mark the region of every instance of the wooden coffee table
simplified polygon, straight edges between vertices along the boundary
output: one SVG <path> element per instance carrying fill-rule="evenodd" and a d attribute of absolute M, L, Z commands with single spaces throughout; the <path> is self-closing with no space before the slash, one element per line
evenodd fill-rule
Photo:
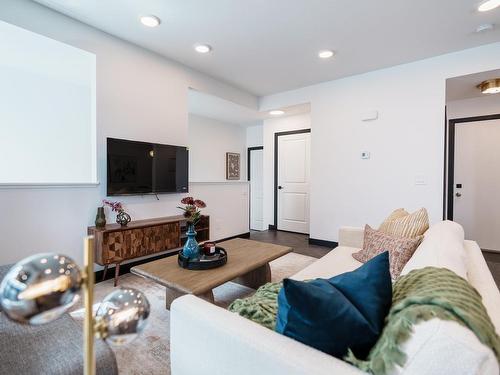
<path fill-rule="evenodd" d="M 238 238 L 219 243 L 228 253 L 228 262 L 224 266 L 209 270 L 189 270 L 181 268 L 177 262 L 177 255 L 136 266 L 131 269 L 132 273 L 149 279 L 166 287 L 166 308 L 169 309 L 174 299 L 187 294 L 193 294 L 214 303 L 214 298 L 212 289 L 225 283 L 231 281 L 256 289 L 267 282 L 271 282 L 271 273 L 269 262 L 291 252 L 293 248 Z"/>

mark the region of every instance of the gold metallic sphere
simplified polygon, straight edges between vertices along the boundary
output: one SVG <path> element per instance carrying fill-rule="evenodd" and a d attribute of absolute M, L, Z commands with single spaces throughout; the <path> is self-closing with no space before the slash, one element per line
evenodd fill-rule
<path fill-rule="evenodd" d="M 115 345 L 120 345 L 127 344 L 134 340 L 144 328 L 150 313 L 150 307 L 149 302 L 143 293 L 133 288 L 120 288 L 107 295 L 101 303 L 96 314 L 96 324 L 103 328 L 102 336 L 108 342 Z"/>
<path fill-rule="evenodd" d="M 82 275 L 76 263 L 70 258 L 62 255 L 52 254 L 39 254 L 27 258 L 14 265 L 8 272 L 0 285 L 0 303 L 4 312 L 12 319 L 21 323 L 42 324 L 50 322 L 56 319 L 66 312 L 78 299 L 82 283 Z"/>

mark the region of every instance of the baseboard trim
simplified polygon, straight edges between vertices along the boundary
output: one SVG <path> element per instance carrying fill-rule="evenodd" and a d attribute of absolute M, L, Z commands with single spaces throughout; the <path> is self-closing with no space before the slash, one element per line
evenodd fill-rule
<path fill-rule="evenodd" d="M 237 235 L 221 239 L 220 239 L 214 242 L 221 242 L 226 241 L 237 238 L 250 238 L 250 232 L 245 232 L 247 233 L 244 233 Z"/>
<path fill-rule="evenodd" d="M 130 269 L 135 266 L 165 258 L 172 256 L 176 256 L 178 254 L 178 250 L 174 250 L 176 251 L 169 252 L 159 255 L 143 259 L 120 265 L 120 276 L 130 273 Z M 106 276 L 104 280 L 102 279 L 104 272 L 103 270 L 98 271 L 94 272 L 95 276 L 96 283 L 98 283 L 107 280 L 114 279 L 115 267 L 109 267 Z M 237 238 L 250 238 L 250 232 L 246 232 L 241 234 L 217 240 L 216 242 L 221 242 Z"/>
<path fill-rule="evenodd" d="M 338 247 L 338 242 L 333 241 L 321 240 L 322 239 L 309 238 L 308 243 L 309 241 L 309 244 L 327 247 L 334 248 Z"/>

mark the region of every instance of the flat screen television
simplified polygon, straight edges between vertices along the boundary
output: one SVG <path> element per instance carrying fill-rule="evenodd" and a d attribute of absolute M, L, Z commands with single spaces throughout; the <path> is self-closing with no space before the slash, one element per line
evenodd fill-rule
<path fill-rule="evenodd" d="M 107 196 L 126 195 L 135 195 L 169 193 L 181 193 L 188 192 L 188 151 L 186 147 L 150 143 L 110 138 L 107 138 Z"/>

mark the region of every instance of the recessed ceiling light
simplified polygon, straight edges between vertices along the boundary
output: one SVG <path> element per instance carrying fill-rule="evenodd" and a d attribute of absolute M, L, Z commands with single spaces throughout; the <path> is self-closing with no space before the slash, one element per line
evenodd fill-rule
<path fill-rule="evenodd" d="M 500 0 L 487 0 L 479 5 L 478 10 L 478 11 L 482 12 L 486 12 L 494 9 L 500 6 Z"/>
<path fill-rule="evenodd" d="M 195 45 L 194 48 L 196 52 L 201 53 L 203 54 L 208 53 L 212 50 L 211 46 L 210 46 L 206 44 L 197 44 L 199 45 Z"/>
<path fill-rule="evenodd" d="M 477 86 L 478 90 L 479 88 L 483 94 L 493 94 L 500 93 L 500 78 L 495 78 L 497 79 L 492 79 L 484 81 Z"/>
<path fill-rule="evenodd" d="M 153 15 L 147 15 L 145 16 L 141 16 L 140 18 L 140 22 L 144 25 L 148 27 L 156 27 L 160 25 L 161 21 L 159 18 Z"/>
<path fill-rule="evenodd" d="M 275 116 L 280 116 L 284 114 L 285 112 L 282 110 L 271 110 L 269 113 L 270 115 Z"/>
<path fill-rule="evenodd" d="M 334 52 L 331 50 L 321 50 L 323 51 L 319 51 L 318 56 L 323 59 L 327 59 L 332 57 L 334 56 Z"/>

